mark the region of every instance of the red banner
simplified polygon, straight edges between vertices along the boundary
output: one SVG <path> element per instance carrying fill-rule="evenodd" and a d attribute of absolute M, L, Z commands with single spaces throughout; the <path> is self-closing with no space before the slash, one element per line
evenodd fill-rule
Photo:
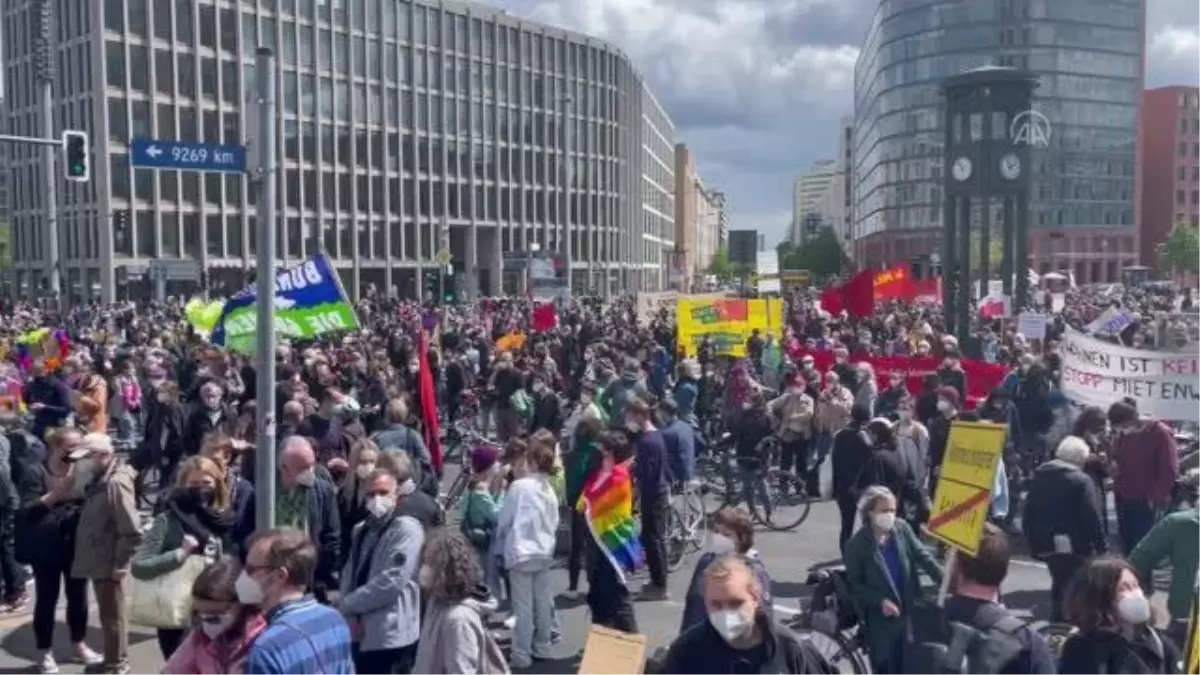
<path fill-rule="evenodd" d="M 875 302 L 885 301 L 895 299 L 910 300 L 912 291 L 910 272 L 906 266 L 897 266 L 892 268 L 876 272 L 873 280 L 874 298 Z"/>
<path fill-rule="evenodd" d="M 907 389 L 916 397 L 923 389 L 923 377 L 935 372 L 942 363 L 939 359 L 927 357 L 868 357 L 865 361 L 873 366 L 881 390 L 888 385 L 890 377 L 893 373 L 900 373 L 905 376 Z M 972 409 L 986 398 L 991 389 L 1001 385 L 1008 370 L 1003 366 L 970 359 L 961 359 L 960 365 L 966 376 L 968 405 L 966 409 Z M 823 373 L 834 365 L 834 354 L 830 351 L 816 351 L 811 353 L 814 359 L 814 366 Z M 792 355 L 796 361 L 803 355 L 802 351 Z"/>

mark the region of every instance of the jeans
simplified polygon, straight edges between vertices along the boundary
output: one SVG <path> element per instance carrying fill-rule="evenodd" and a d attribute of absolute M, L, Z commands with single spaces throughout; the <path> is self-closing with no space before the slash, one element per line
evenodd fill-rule
<path fill-rule="evenodd" d="M 516 619 L 511 642 L 511 662 L 528 662 L 533 655 L 542 656 L 550 654 L 554 621 L 549 560 L 535 563 L 527 563 L 509 571 L 513 613 Z"/>
<path fill-rule="evenodd" d="M 646 558 L 651 584 L 656 587 L 665 590 L 667 583 L 667 570 L 665 532 L 669 517 L 670 503 L 669 494 L 662 494 L 649 501 L 643 496 L 641 506 L 641 531 L 640 536 Z"/>
<path fill-rule="evenodd" d="M 781 449 L 780 469 L 786 472 L 790 472 L 799 477 L 803 477 L 807 474 L 808 460 L 808 440 L 802 437 L 793 440 L 782 442 Z"/>
<path fill-rule="evenodd" d="M 52 648 L 55 623 L 55 611 L 61 589 L 65 591 L 66 599 L 66 618 L 72 644 L 85 641 L 87 630 L 88 600 L 87 595 L 87 580 L 70 577 L 70 560 L 62 560 L 59 565 L 41 563 L 34 565 L 35 595 L 35 604 L 33 612 L 33 624 L 36 646 L 39 651 L 46 651 Z"/>
<path fill-rule="evenodd" d="M 116 444 L 119 449 L 123 449 L 128 452 L 133 450 L 137 444 L 137 439 L 138 419 L 136 413 L 128 411 L 123 411 L 117 417 L 117 435 Z"/>
<path fill-rule="evenodd" d="M 128 666 L 128 630 L 129 626 L 127 604 L 127 578 L 116 580 L 108 578 L 92 579 L 93 587 L 99 612 L 99 621 L 103 635 L 103 664 L 106 672 L 116 672 Z"/>
<path fill-rule="evenodd" d="M 742 498 L 750 509 L 753 504 L 758 504 L 764 515 L 770 513 L 771 505 L 764 477 L 758 467 L 745 466 L 739 465 L 739 482 L 742 493 Z"/>
<path fill-rule="evenodd" d="M 832 447 L 833 437 L 828 431 L 817 431 L 808 442 L 808 469 L 804 479 L 810 496 L 821 497 L 820 470 Z"/>
<path fill-rule="evenodd" d="M 1156 516 L 1154 507 L 1146 499 L 1128 499 L 1117 497 L 1116 506 L 1119 533 L 1127 556 L 1154 525 Z"/>

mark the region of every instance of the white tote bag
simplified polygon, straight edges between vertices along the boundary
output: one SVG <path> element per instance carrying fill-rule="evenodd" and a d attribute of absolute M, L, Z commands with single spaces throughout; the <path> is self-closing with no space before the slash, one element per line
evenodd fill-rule
<path fill-rule="evenodd" d="M 212 561 L 206 555 L 188 555 L 180 567 L 166 574 L 147 580 L 133 578 L 129 610 L 130 622 L 137 625 L 167 629 L 187 628 L 191 625 L 192 591 L 195 580 Z"/>

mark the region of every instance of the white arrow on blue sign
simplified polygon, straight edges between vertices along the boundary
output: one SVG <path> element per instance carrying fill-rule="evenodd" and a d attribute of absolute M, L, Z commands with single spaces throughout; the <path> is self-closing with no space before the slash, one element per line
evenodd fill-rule
<path fill-rule="evenodd" d="M 130 163 L 133 167 L 200 171 L 205 172 L 244 172 L 246 165 L 246 152 L 244 146 L 197 143 L 172 140 L 148 139 L 133 139 L 130 143 Z"/>

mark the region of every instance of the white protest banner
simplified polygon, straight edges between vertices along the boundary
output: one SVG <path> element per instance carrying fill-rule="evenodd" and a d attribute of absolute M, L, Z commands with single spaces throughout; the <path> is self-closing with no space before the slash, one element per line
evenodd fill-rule
<path fill-rule="evenodd" d="M 1098 406 L 1106 410 L 1113 403 L 1127 397 L 1136 399 L 1139 411 L 1165 420 L 1200 421 L 1200 358 L 1196 353 L 1164 352 L 1135 349 L 1097 340 L 1068 327 L 1059 348 L 1062 360 L 1062 390 L 1069 398 L 1080 405 Z"/>
<path fill-rule="evenodd" d="M 1017 332 L 1027 339 L 1038 340 L 1044 340 L 1047 326 L 1047 314 L 1038 312 L 1023 312 L 1018 315 L 1017 328 Z"/>
<path fill-rule="evenodd" d="M 637 297 L 637 318 L 640 325 L 647 326 L 658 316 L 660 311 L 665 309 L 669 315 L 673 315 L 678 299 L 685 297 L 695 301 L 724 298 L 728 294 L 721 292 L 686 295 L 681 294 L 675 291 L 665 291 L 663 292 L 640 292 Z"/>

